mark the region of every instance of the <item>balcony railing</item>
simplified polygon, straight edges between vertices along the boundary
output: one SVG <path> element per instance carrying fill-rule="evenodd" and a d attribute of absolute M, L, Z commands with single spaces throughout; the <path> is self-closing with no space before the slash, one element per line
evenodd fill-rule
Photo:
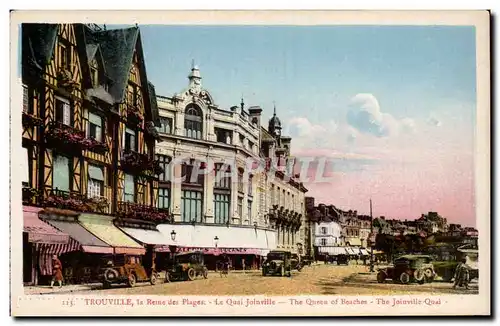
<path fill-rule="evenodd" d="M 82 212 L 86 212 L 106 214 L 110 213 L 109 208 L 109 204 L 108 200 L 104 197 L 97 197 L 89 198 L 82 194 L 78 192 L 63 191 L 57 189 L 53 189 L 48 197 L 43 200 L 43 205 L 45 206 L 72 210 Z"/>
<path fill-rule="evenodd" d="M 40 118 L 32 114 L 26 113 L 28 112 L 23 112 L 22 115 L 22 123 L 23 127 L 34 127 L 43 125 L 43 120 Z"/>
<path fill-rule="evenodd" d="M 121 218 L 154 222 L 157 223 L 172 223 L 172 218 L 168 210 L 147 205 L 140 204 L 128 202 L 118 202 L 117 215 Z"/>
<path fill-rule="evenodd" d="M 139 106 L 129 105 L 126 110 L 127 114 L 127 121 L 133 124 L 137 124 L 137 125 L 141 124 L 144 119 L 144 118 L 143 114 L 139 111 Z"/>

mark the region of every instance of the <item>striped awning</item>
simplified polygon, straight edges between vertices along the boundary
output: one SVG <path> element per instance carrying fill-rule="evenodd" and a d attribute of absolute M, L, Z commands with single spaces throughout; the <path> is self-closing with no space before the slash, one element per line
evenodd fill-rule
<path fill-rule="evenodd" d="M 367 249 L 363 248 L 358 249 L 360 250 L 361 255 L 367 256 L 371 254 L 370 253 Z"/>
<path fill-rule="evenodd" d="M 28 233 L 28 241 L 32 243 L 59 244 L 67 244 L 69 241 L 69 236 L 66 234 L 56 229 L 50 225 L 39 219 L 38 214 L 42 209 L 37 207 L 23 206 L 23 230 Z"/>
<path fill-rule="evenodd" d="M 347 247 L 345 248 L 346 250 L 348 255 L 358 255 L 359 253 L 359 251 L 357 250 L 353 250 L 355 249 L 351 247 Z"/>
<path fill-rule="evenodd" d="M 40 271 L 42 275 L 52 275 L 52 256 L 55 255 L 59 256 L 65 253 L 76 251 L 80 251 L 80 244 L 73 239 L 69 238 L 68 244 L 55 244 L 35 243 L 35 250 L 38 251 L 38 259 Z"/>
<path fill-rule="evenodd" d="M 87 230 L 82 226 L 76 222 L 65 221 L 57 220 L 45 219 L 45 221 L 59 230 L 68 234 L 70 238 L 78 242 L 81 246 L 81 250 L 88 253 L 92 253 L 113 254 L 113 248 L 103 241 L 95 236 Z"/>
<path fill-rule="evenodd" d="M 344 254 L 344 256 L 347 252 L 345 247 L 319 247 L 319 252 L 324 254 L 333 255 L 333 256 L 338 255 Z"/>

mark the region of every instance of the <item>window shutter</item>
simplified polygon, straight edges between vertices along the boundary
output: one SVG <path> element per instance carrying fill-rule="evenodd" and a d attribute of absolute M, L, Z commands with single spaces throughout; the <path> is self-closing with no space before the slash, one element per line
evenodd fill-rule
<path fill-rule="evenodd" d="M 28 87 L 23 85 L 23 112 L 29 112 L 29 98 Z"/>
<path fill-rule="evenodd" d="M 22 158 L 21 162 L 22 172 L 22 182 L 25 183 L 23 182 L 29 183 L 29 176 L 30 172 L 29 167 L 29 159 L 30 161 L 29 154 L 27 148 L 22 147 Z"/>
<path fill-rule="evenodd" d="M 70 106 L 68 103 L 63 103 L 63 124 L 68 125 L 68 126 L 71 125 Z"/>
<path fill-rule="evenodd" d="M 103 141 L 102 134 L 101 129 L 102 131 L 101 127 L 96 127 L 96 140 L 101 141 Z"/>

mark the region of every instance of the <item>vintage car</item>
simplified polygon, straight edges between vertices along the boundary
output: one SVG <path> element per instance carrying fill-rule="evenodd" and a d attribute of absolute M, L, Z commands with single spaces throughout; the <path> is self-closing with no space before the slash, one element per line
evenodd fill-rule
<path fill-rule="evenodd" d="M 349 256 L 345 254 L 338 254 L 335 259 L 338 266 L 339 265 L 349 265 Z"/>
<path fill-rule="evenodd" d="M 291 256 L 291 268 L 300 272 L 303 267 L 303 263 L 301 260 L 300 256 L 296 254 L 292 253 Z"/>
<path fill-rule="evenodd" d="M 416 282 L 420 284 L 433 281 L 436 274 L 435 273 L 432 262 L 432 257 L 428 255 L 403 255 L 394 260 L 393 265 L 383 269 L 379 269 L 377 275 L 377 281 L 380 283 L 384 283 L 386 279 L 390 279 L 396 283 L 407 284 L 411 282 Z"/>
<path fill-rule="evenodd" d="M 291 276 L 292 265 L 291 252 L 287 251 L 283 251 L 275 250 L 277 251 L 272 251 L 268 253 L 265 261 L 262 266 L 262 276 L 272 275 L 286 276 L 285 275 Z"/>
<path fill-rule="evenodd" d="M 165 273 L 165 282 L 177 281 L 178 280 L 187 281 L 191 281 L 195 280 L 199 276 L 203 276 L 204 279 L 208 278 L 208 270 L 204 262 L 204 256 L 203 252 L 195 251 L 189 252 L 179 253 L 175 254 L 173 260 L 172 265 L 168 267 Z"/>
<path fill-rule="evenodd" d="M 137 282 L 149 282 L 153 285 L 155 285 L 158 279 L 159 275 L 156 271 L 152 270 L 149 276 L 141 262 L 141 258 L 139 256 L 119 255 L 114 257 L 108 256 L 104 257 L 105 266 L 100 269 L 100 278 L 102 281 L 104 288 L 109 288 L 113 284 L 126 284 L 130 287 L 135 286 Z"/>

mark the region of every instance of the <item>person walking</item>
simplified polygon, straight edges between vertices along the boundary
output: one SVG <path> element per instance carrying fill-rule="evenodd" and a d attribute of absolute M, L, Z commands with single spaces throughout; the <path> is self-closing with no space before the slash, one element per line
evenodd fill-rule
<path fill-rule="evenodd" d="M 466 263 L 466 258 L 463 258 L 456 268 L 454 278 L 455 278 L 453 286 L 453 290 L 454 289 L 458 286 L 459 287 L 464 287 L 468 290 L 469 276 L 469 268 Z"/>
<path fill-rule="evenodd" d="M 243 258 L 241 262 L 242 266 L 243 273 L 245 273 L 246 266 L 245 265 L 245 259 Z"/>
<path fill-rule="evenodd" d="M 51 282 L 51 288 L 53 288 L 55 282 L 57 282 L 59 286 L 59 288 L 62 288 L 63 275 L 62 272 L 62 264 L 60 260 L 58 259 L 57 255 L 53 255 L 52 260 L 52 274 L 53 276 Z"/>

